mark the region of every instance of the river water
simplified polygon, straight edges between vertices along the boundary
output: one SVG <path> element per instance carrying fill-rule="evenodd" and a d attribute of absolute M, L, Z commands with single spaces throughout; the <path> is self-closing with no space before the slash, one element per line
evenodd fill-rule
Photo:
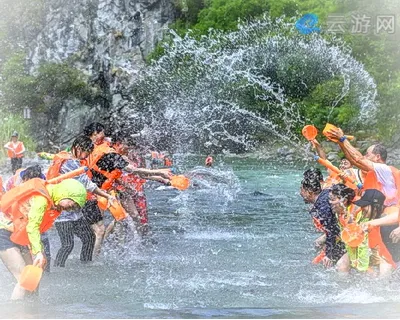
<path fill-rule="evenodd" d="M 194 188 L 184 192 L 166 189 L 158 190 L 154 187 L 147 190 L 153 234 L 144 242 L 128 242 L 123 250 L 109 240 L 100 259 L 92 264 L 82 265 L 79 261 L 79 240 L 65 268 L 52 268 L 51 273 L 44 276 L 40 290 L 40 301 L 8 303 L 14 281 L 1 263 L 0 268 L 0 315 L 4 318 L 202 318 L 218 317 L 239 318 L 295 318 L 400 317 L 400 295 L 398 283 L 384 282 L 356 274 L 341 278 L 336 272 L 323 270 L 321 266 L 312 266 L 311 261 L 316 254 L 312 242 L 318 235 L 313 228 L 307 209 L 299 194 L 299 185 L 304 167 L 269 162 L 258 159 L 227 158 L 214 169 L 193 168 L 200 160 L 185 162 L 186 170 L 196 184 Z M 54 257 L 59 246 L 56 230 L 51 230 L 52 252 Z"/>

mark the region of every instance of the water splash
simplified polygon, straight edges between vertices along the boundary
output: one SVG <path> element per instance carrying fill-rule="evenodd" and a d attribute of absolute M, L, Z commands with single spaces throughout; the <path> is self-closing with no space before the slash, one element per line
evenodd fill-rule
<path fill-rule="evenodd" d="M 298 130 L 307 120 L 302 118 L 299 104 L 293 102 L 295 98 L 304 97 L 319 84 L 334 79 L 343 79 L 343 88 L 332 107 L 333 108 L 346 96 L 355 91 L 353 104 L 359 107 L 361 117 L 365 119 L 371 116 L 376 109 L 376 84 L 360 63 L 351 57 L 350 49 L 341 42 L 335 39 L 328 41 L 318 34 L 302 35 L 295 29 L 293 22 L 285 22 L 282 18 L 275 21 L 265 17 L 258 21 L 240 25 L 238 31 L 227 33 L 211 30 L 209 36 L 203 36 L 199 39 L 189 33 L 183 39 L 171 30 L 171 43 L 165 46 L 165 55 L 148 67 L 142 70 L 133 86 L 131 105 L 121 108 L 115 117 L 118 121 L 124 119 L 122 127 L 141 132 L 145 144 L 182 152 L 205 150 L 219 151 L 230 150 L 241 151 L 251 149 L 254 145 L 253 137 L 259 133 L 270 133 L 293 145 L 299 145 Z"/>

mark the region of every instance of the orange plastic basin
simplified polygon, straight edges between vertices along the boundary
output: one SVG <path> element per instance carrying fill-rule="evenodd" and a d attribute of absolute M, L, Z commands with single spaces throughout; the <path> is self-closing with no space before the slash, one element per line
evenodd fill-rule
<path fill-rule="evenodd" d="M 303 136 L 309 141 L 314 140 L 316 137 L 318 133 L 318 131 L 315 126 L 311 125 L 307 125 L 303 127 L 302 132 Z"/>
<path fill-rule="evenodd" d="M 187 189 L 190 185 L 190 181 L 189 178 L 188 178 L 183 175 L 174 175 L 176 176 L 172 176 L 170 182 L 171 182 L 171 186 L 175 187 L 177 189 L 182 191 Z"/>
<path fill-rule="evenodd" d="M 19 285 L 25 289 L 32 292 L 36 290 L 38 286 L 41 279 L 43 273 L 43 269 L 37 266 L 30 265 L 26 265 L 28 266 L 25 266 L 21 274 L 19 281 Z"/>
<path fill-rule="evenodd" d="M 357 247 L 363 242 L 364 238 L 364 232 L 361 227 L 361 226 L 355 223 L 349 223 L 343 230 L 341 233 L 341 237 L 344 243 L 353 248 Z"/>
<path fill-rule="evenodd" d="M 119 221 L 125 219 L 127 216 L 127 214 L 125 210 L 122 206 L 120 202 L 118 200 L 116 207 L 110 206 L 108 209 L 111 213 L 115 219 L 115 220 Z"/>
<path fill-rule="evenodd" d="M 99 208 L 104 211 L 105 210 L 108 208 L 108 200 L 106 198 L 102 197 L 98 196 L 100 197 L 97 197 L 97 203 Z"/>

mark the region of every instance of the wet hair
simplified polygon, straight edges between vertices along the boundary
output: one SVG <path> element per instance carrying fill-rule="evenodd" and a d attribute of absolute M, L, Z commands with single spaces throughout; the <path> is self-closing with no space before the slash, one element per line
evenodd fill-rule
<path fill-rule="evenodd" d="M 83 130 L 83 134 L 88 137 L 92 136 L 95 132 L 101 132 L 105 130 L 105 128 L 103 124 L 96 122 L 94 122 L 86 126 Z"/>
<path fill-rule="evenodd" d="M 37 165 L 33 165 L 28 167 L 24 170 L 21 173 L 21 177 L 23 181 L 27 181 L 34 178 L 38 178 L 45 179 L 45 176 L 43 175 L 41 166 Z"/>
<path fill-rule="evenodd" d="M 126 140 L 124 135 L 123 134 L 119 132 L 116 132 L 112 134 L 111 139 L 111 145 L 114 145 L 118 143 L 125 143 Z"/>
<path fill-rule="evenodd" d="M 377 219 L 379 219 L 381 216 L 384 210 L 385 206 L 381 204 L 371 204 L 371 211 L 370 220 Z"/>
<path fill-rule="evenodd" d="M 314 193 L 320 193 L 322 190 L 321 184 L 320 180 L 314 177 L 306 177 L 308 178 L 304 178 L 301 183 L 301 187 L 305 190 Z"/>
<path fill-rule="evenodd" d="M 341 199 L 345 199 L 349 205 L 351 201 L 352 202 L 355 196 L 355 191 L 352 189 L 341 183 L 333 185 L 330 192 L 337 197 Z"/>
<path fill-rule="evenodd" d="M 305 179 L 309 179 L 311 180 L 315 179 L 319 181 L 323 181 L 324 180 L 323 175 L 320 169 L 318 168 L 309 168 L 311 169 L 307 169 L 303 174 L 303 178 Z"/>
<path fill-rule="evenodd" d="M 78 148 L 82 151 L 91 153 L 93 151 L 94 147 L 94 145 L 92 141 L 89 137 L 85 136 L 78 136 L 73 142 L 71 147 L 72 151 L 74 148 Z"/>
<path fill-rule="evenodd" d="M 372 151 L 372 153 L 376 155 L 380 155 L 381 159 L 386 162 L 387 156 L 387 151 L 385 147 L 381 144 L 376 144 L 378 145 L 375 145 Z"/>

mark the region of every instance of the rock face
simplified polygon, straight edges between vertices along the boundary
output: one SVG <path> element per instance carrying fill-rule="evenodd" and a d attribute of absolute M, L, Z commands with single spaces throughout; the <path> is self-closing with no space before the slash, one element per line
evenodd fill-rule
<path fill-rule="evenodd" d="M 98 84 L 102 91 L 104 99 L 99 111 L 94 113 L 88 106 L 79 106 L 72 104 L 63 107 L 58 116 L 58 127 L 52 129 L 58 131 L 59 135 L 53 143 L 58 144 L 64 144 L 71 137 L 72 129 L 76 129 L 76 119 L 80 119 L 83 114 L 87 122 L 95 119 L 100 120 L 115 108 L 123 107 L 129 99 L 127 89 L 140 68 L 144 65 L 145 58 L 154 48 L 157 43 L 163 36 L 175 16 L 174 0 L 72 0 L 68 1 L 56 0 L 47 0 L 47 12 L 43 30 L 32 44 L 28 58 L 32 72 L 43 61 L 61 62 L 66 60 L 73 61 L 74 65 L 86 73 L 91 81 Z M 38 140 L 45 138 L 39 135 L 43 132 L 44 118 L 40 115 L 36 115 L 35 123 L 39 123 L 34 132 L 38 134 Z M 73 120 L 75 125 L 64 126 Z"/>

